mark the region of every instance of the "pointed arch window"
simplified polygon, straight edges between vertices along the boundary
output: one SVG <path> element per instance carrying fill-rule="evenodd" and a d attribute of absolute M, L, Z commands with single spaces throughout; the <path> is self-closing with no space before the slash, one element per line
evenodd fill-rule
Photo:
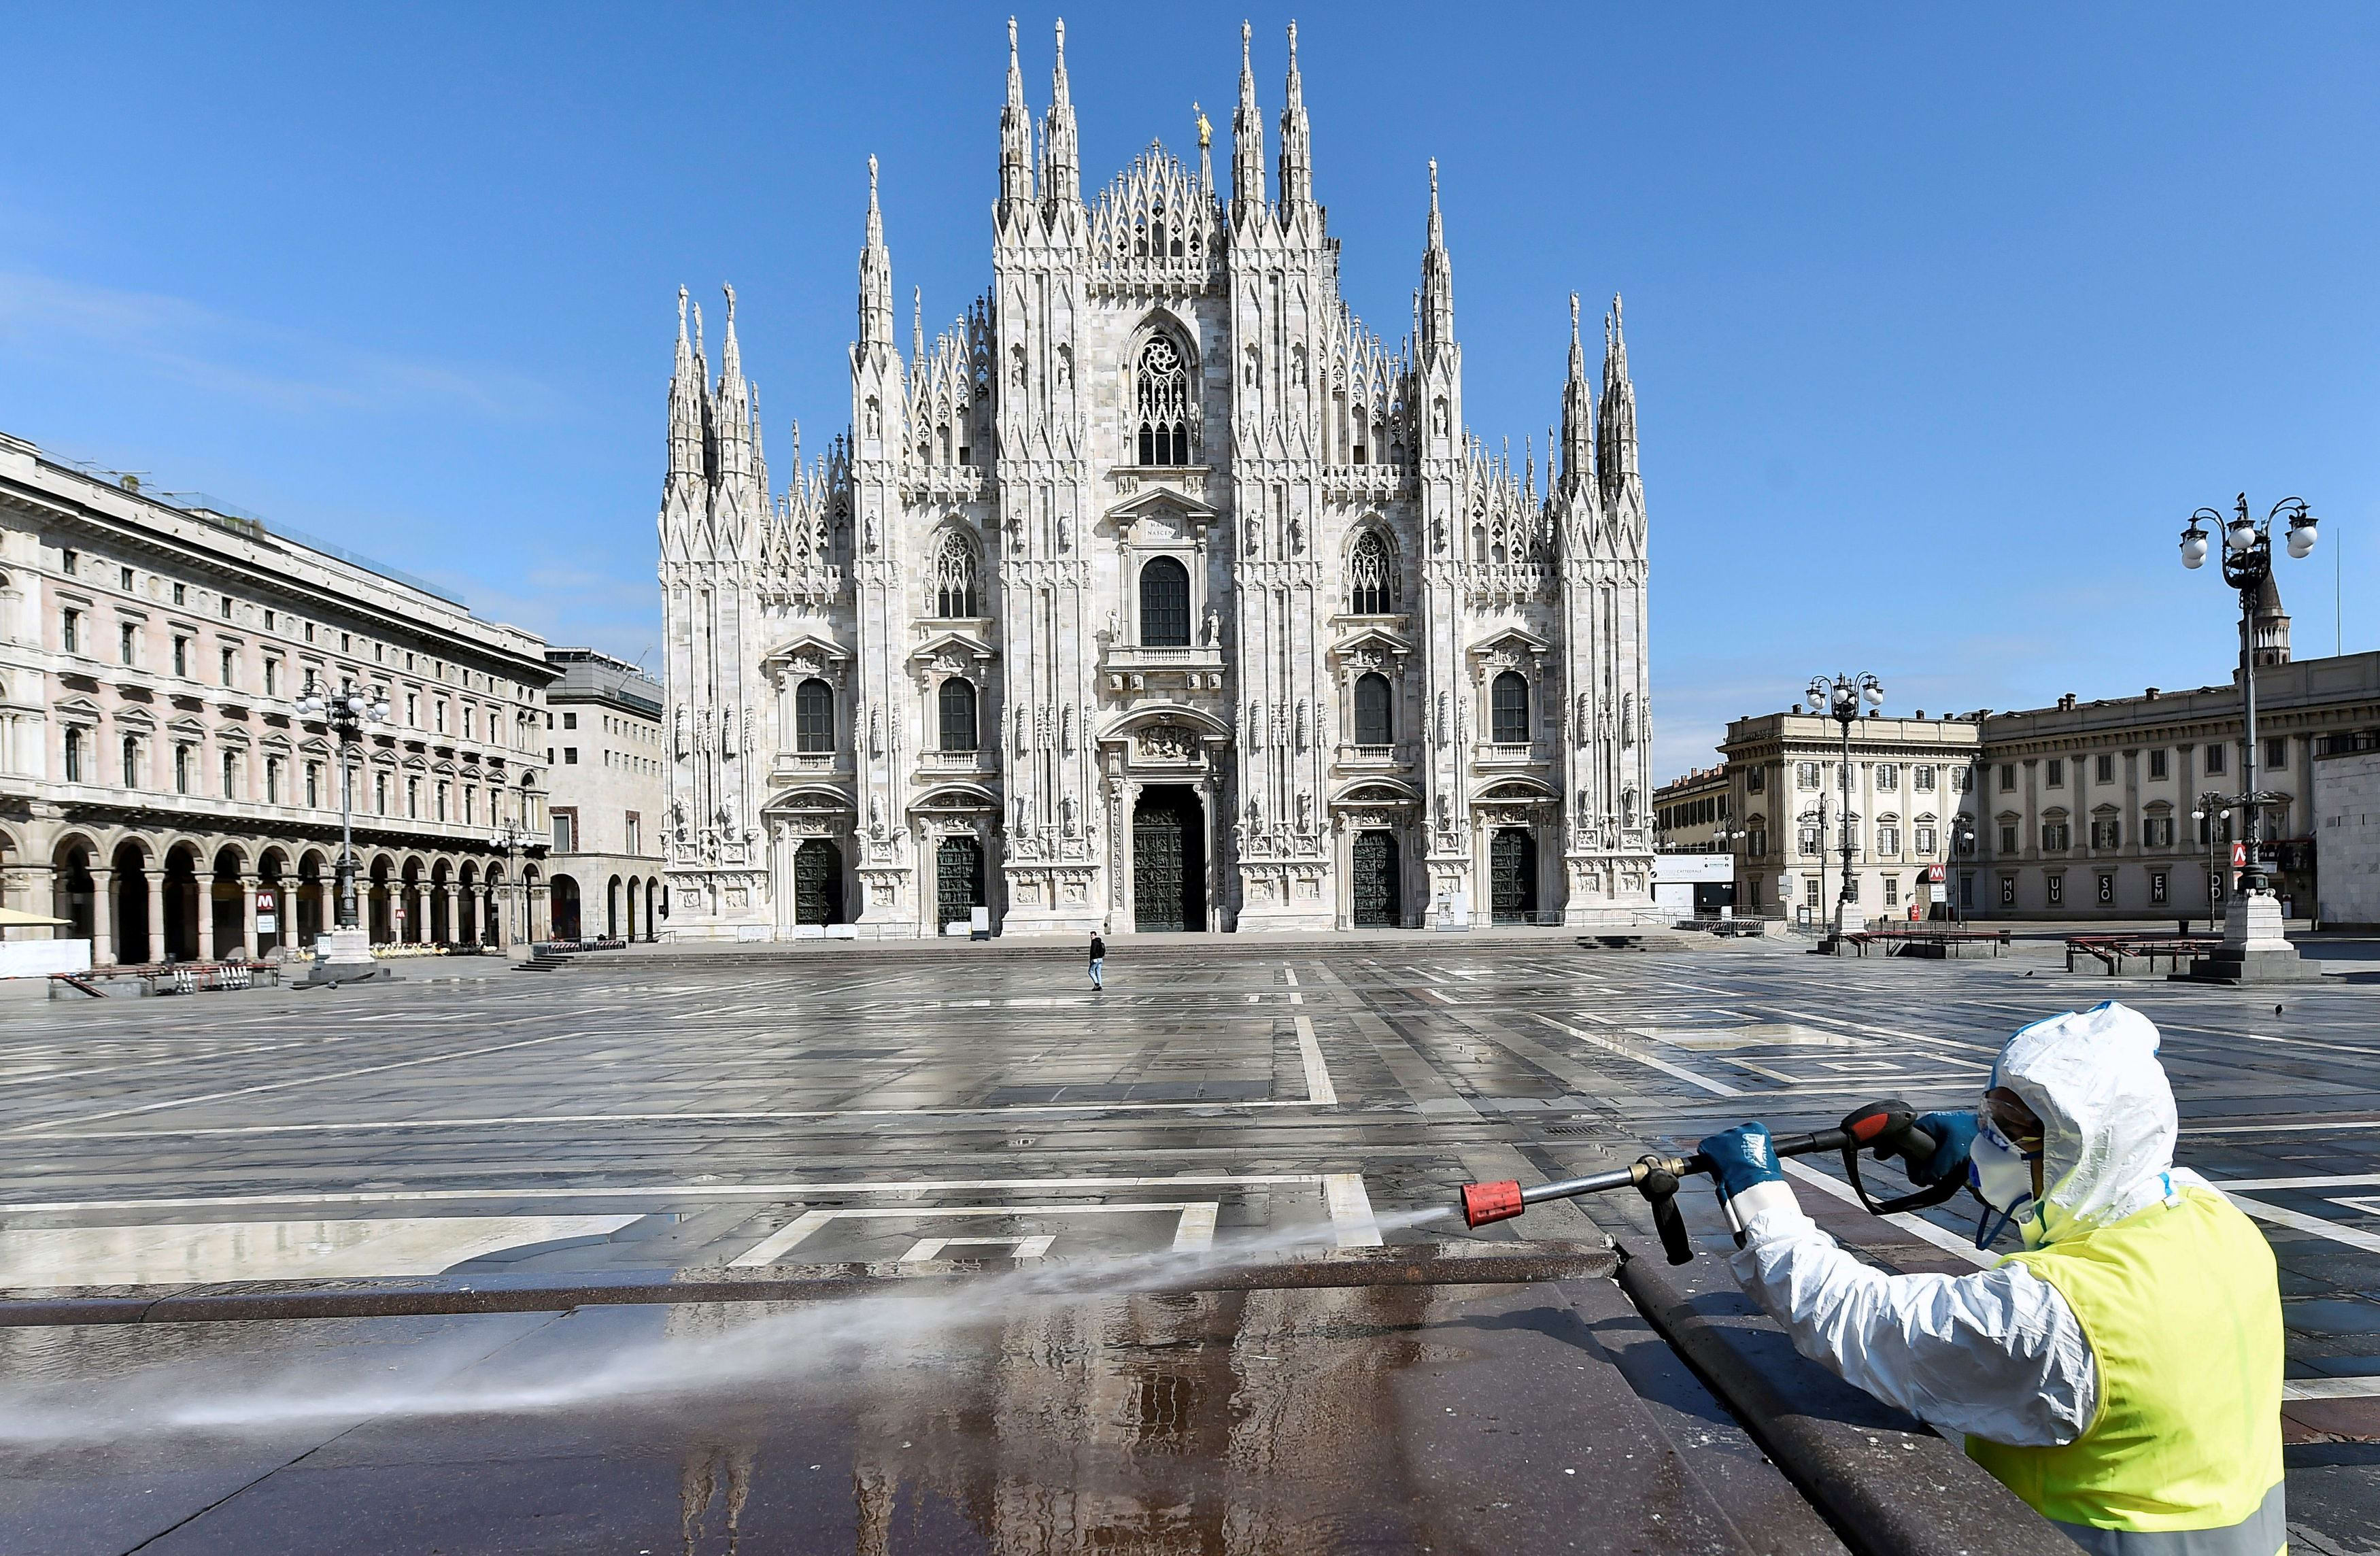
<path fill-rule="evenodd" d="M 964 677 L 953 677 L 943 681 L 939 693 L 939 748 L 945 752 L 971 752 L 978 749 L 978 732 L 977 693 L 972 682 Z"/>
<path fill-rule="evenodd" d="M 1529 740 L 1528 713 L 1529 694 L 1525 679 L 1516 671 L 1503 671 L 1495 677 L 1491 690 L 1491 736 L 1494 743 L 1500 745 L 1526 744 Z"/>
<path fill-rule="evenodd" d="M 1142 346 L 1135 370 L 1135 446 L 1130 451 L 1142 467 L 1185 466 L 1191 462 L 1189 428 L 1191 412 L 1188 361 L 1182 350 L 1169 335 L 1154 334 Z"/>
<path fill-rule="evenodd" d="M 795 736 L 797 753 L 831 753 L 835 749 L 833 691 L 824 679 L 811 677 L 804 680 L 796 687 L 795 697 Z"/>
<path fill-rule="evenodd" d="M 1387 677 L 1376 672 L 1366 672 L 1355 682 L 1355 742 L 1360 747 L 1390 747 L 1394 739 L 1392 690 Z"/>
<path fill-rule="evenodd" d="M 1350 555 L 1350 613 L 1360 615 L 1391 614 L 1397 608 L 1397 572 L 1386 541 L 1378 530 L 1366 530 L 1356 541 Z"/>
<path fill-rule="evenodd" d="M 1147 647 L 1187 647 L 1190 643 L 1190 597 L 1188 571 L 1180 561 L 1168 555 L 1151 559 L 1141 570 L 1139 584 L 1141 645 Z"/>
<path fill-rule="evenodd" d="M 972 541 L 964 533 L 954 529 L 945 530 L 937 547 L 933 564 L 932 583 L 936 617 L 945 619 L 977 617 L 979 614 L 978 553 Z"/>

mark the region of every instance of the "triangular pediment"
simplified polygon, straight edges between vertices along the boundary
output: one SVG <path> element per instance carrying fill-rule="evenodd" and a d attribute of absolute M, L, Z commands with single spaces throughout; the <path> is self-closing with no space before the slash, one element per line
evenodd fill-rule
<path fill-rule="evenodd" d="M 953 628 L 934 632 L 912 650 L 908 657 L 911 663 L 947 663 L 953 672 L 969 664 L 987 662 L 997 656 L 997 650 L 974 633 Z"/>
<path fill-rule="evenodd" d="M 806 631 L 782 642 L 762 657 L 763 670 L 783 667 L 795 674 L 815 674 L 850 659 L 850 652 L 820 632 Z"/>
<path fill-rule="evenodd" d="M 1468 653 L 1483 662 L 1504 661 L 1516 663 L 1523 656 L 1543 655 L 1553 648 L 1549 640 L 1518 626 L 1508 626 L 1470 646 Z"/>
<path fill-rule="evenodd" d="M 1202 500 L 1169 486 L 1152 484 L 1107 510 L 1107 517 L 1120 534 L 1129 534 L 1141 541 L 1163 538 L 1185 538 L 1203 532 L 1221 517 L 1220 511 Z"/>
<path fill-rule="evenodd" d="M 1373 625 L 1360 629 L 1333 645 L 1330 654 L 1343 663 L 1349 663 L 1360 658 L 1368 658 L 1376 663 L 1389 663 L 1414 651 L 1413 642 L 1403 634 Z"/>

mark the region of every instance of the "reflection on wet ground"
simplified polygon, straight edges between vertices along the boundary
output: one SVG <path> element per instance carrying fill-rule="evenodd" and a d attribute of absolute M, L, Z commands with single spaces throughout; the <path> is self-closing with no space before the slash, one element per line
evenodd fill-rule
<path fill-rule="evenodd" d="M 12 1429 L 0 1432 L 0 1550 L 112 1552 L 394 1551 L 1218 1551 L 1736 1550 L 1717 1508 L 1564 1291 L 1538 1285 L 1132 1295 L 1036 1306 L 985 1322 L 919 1331 L 822 1369 L 802 1366 L 800 1343 L 828 1342 L 836 1309 L 730 1306 L 584 1310 L 568 1316 L 0 1331 Z M 649 1391 L 552 1410 L 476 1411 L 471 1399 L 522 1399 L 621 1354 L 705 1357 L 749 1351 L 745 1375 L 697 1393 Z M 174 1401 L 203 1403 L 209 1426 L 175 1425 Z M 69 1439 L 41 1437 L 41 1423 L 81 1422 Z M 283 1408 L 312 1399 L 325 1415 Z"/>

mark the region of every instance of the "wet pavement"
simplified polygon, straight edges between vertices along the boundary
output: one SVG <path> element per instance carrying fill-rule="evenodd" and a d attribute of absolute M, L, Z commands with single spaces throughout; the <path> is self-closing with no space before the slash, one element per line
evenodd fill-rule
<path fill-rule="evenodd" d="M 1553 1285 L 1167 1295 L 907 1313 L 898 1298 L 826 1307 L 757 1305 L 585 1309 L 567 1315 L 0 1331 L 16 1407 L 0 1435 L 9 1471 L 0 1548 L 49 1552 L 461 1551 L 1125 1550 L 1840 1551 L 1824 1526 L 1605 1282 L 1569 1295 Z"/>
<path fill-rule="evenodd" d="M 2183 1157 L 2259 1217 L 2281 1261 L 2289 1331 L 2292 1538 L 2301 1551 L 2380 1550 L 2380 1054 L 2360 978 L 2285 998 L 2074 975 L 2039 950 L 1988 963 L 1835 962 L 1755 943 L 1673 956 L 1586 953 L 1550 934 L 1539 942 L 1416 937 L 1408 950 L 1214 942 L 1120 942 L 1097 997 L 1071 966 L 983 950 L 976 961 L 592 957 L 564 974 L 37 1008 L 0 1041 L 0 1268 L 11 1286 L 405 1273 L 535 1274 L 1043 1254 L 1073 1261 L 1348 1246 L 1449 1235 L 1402 1219 L 1475 1178 L 1572 1176 L 1749 1116 L 1807 1128 L 1888 1092 L 1930 1107 L 1971 1098 L 2000 1037 L 2037 1016 L 2114 995 L 2159 1021 L 2185 1124 Z M 342 1393 L 346 1382 L 584 1372 L 653 1342 L 740 1345 L 786 1315 L 755 1305 L 480 1317 L 0 1331 L 0 1550 L 1826 1550 L 1822 1526 L 1605 1281 L 1521 1287 L 1071 1298 L 820 1371 L 779 1366 L 703 1387 L 471 1414 Z M 1880 1223 L 1842 1204 L 1828 1163 L 1796 1179 L 1804 1205 L 1871 1258 L 1902 1270 L 1973 1268 L 1960 1213 Z M 298 1389 L 353 1412 L 261 1426 L 177 1426 L 159 1414 L 169 1375 L 206 1398 Z M 1633 1201 L 1541 1208 L 1481 1237 L 1643 1237 Z M 9 1431 L 5 1424 L 99 1399 L 126 1414 L 82 1436 Z M 1724 1242 L 1705 1195 L 1682 1200 L 1706 1244 Z M 1593 1467 L 1544 1454 L 1571 1442 L 1607 1453 Z"/>

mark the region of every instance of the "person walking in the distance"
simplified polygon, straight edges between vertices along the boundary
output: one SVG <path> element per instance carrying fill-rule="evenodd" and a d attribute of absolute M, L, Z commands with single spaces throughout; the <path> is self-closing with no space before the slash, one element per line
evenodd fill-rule
<path fill-rule="evenodd" d="M 1096 930 L 1092 935 L 1088 950 L 1088 974 L 1094 991 L 1103 990 L 1102 971 L 1106 950 L 1104 940 Z"/>

